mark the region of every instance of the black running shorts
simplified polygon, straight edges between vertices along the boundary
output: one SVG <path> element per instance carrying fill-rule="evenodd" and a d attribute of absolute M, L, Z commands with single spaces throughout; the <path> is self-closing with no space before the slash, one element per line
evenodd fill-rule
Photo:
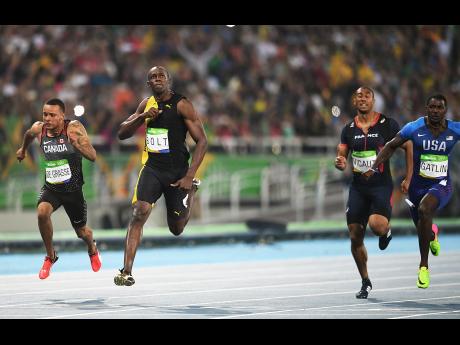
<path fill-rule="evenodd" d="M 50 203 L 55 211 L 62 205 L 69 218 L 74 229 L 79 229 L 85 226 L 87 222 L 87 205 L 83 195 L 83 191 L 79 190 L 74 192 L 58 192 L 52 191 L 45 186 L 43 186 L 39 195 L 38 199 L 37 206 L 42 202 L 46 202 Z"/>
<path fill-rule="evenodd" d="M 176 182 L 186 175 L 188 168 L 181 169 L 179 172 L 161 171 L 144 165 L 140 172 L 137 184 L 134 191 L 134 195 L 132 200 L 132 204 L 135 204 L 138 200 L 150 203 L 153 206 L 161 196 L 163 194 L 164 194 L 168 216 L 174 218 L 180 218 L 185 217 L 187 212 L 185 212 L 189 206 L 188 195 L 188 191 L 175 187 L 169 185 Z"/>
<path fill-rule="evenodd" d="M 365 227 L 367 225 L 369 216 L 375 214 L 381 215 L 385 217 L 390 221 L 392 212 L 393 201 L 392 200 L 393 185 L 388 183 L 379 185 L 365 185 L 354 183 L 352 183 L 349 192 L 349 197 L 346 210 L 347 224 L 361 224 Z"/>

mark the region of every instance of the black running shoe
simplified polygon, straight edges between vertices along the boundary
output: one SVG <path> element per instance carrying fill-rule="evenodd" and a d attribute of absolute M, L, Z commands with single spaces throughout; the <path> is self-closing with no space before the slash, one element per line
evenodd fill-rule
<path fill-rule="evenodd" d="M 385 250 L 390 242 L 392 238 L 391 231 L 391 229 L 390 229 L 387 234 L 379 237 L 379 246 L 380 250 Z"/>
<path fill-rule="evenodd" d="M 361 299 L 367 299 L 369 293 L 372 289 L 372 285 L 370 280 L 368 279 L 363 279 L 362 282 L 362 286 L 360 291 L 356 294 L 356 298 Z"/>
<path fill-rule="evenodd" d="M 114 281 L 115 285 L 122 286 L 132 286 L 135 282 L 135 281 L 131 274 L 127 274 L 123 273 L 123 269 L 119 269 L 120 273 L 114 277 Z"/>

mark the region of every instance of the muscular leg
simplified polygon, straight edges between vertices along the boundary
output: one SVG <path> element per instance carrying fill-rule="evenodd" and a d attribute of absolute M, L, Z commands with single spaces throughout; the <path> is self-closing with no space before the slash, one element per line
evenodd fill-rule
<path fill-rule="evenodd" d="M 93 239 L 93 233 L 91 229 L 86 225 L 75 230 L 76 234 L 77 234 L 78 238 L 82 239 L 87 245 L 88 247 L 88 252 L 90 255 L 95 254 L 97 249 Z"/>
<path fill-rule="evenodd" d="M 54 212 L 53 207 L 50 203 L 46 202 L 41 202 L 37 208 L 38 224 L 40 232 L 42 238 L 47 252 L 47 256 L 53 259 L 55 258 L 55 253 L 53 245 L 53 228 L 51 220 L 51 214 Z"/>
<path fill-rule="evenodd" d="M 186 201 L 187 207 L 182 211 L 181 210 L 179 216 L 176 210 L 172 210 L 169 206 L 168 209 L 167 220 L 169 228 L 173 235 L 178 236 L 182 233 L 190 218 L 192 206 L 193 206 L 194 198 L 197 190 L 197 186 L 192 186 L 192 189 L 188 193 L 188 197 Z M 182 215 L 181 212 L 184 212 Z"/>
<path fill-rule="evenodd" d="M 369 218 L 369 226 L 373 232 L 376 236 L 382 236 L 387 234 L 390 228 L 390 225 L 388 219 L 384 216 L 377 214 L 372 214 Z"/>
<path fill-rule="evenodd" d="M 420 267 L 424 266 L 428 268 L 429 243 L 432 239 L 433 235 L 432 229 L 432 225 L 433 217 L 439 204 L 438 198 L 431 194 L 426 194 L 423 198 L 418 208 L 418 214 L 419 218 L 417 226 L 419 243 L 420 256 L 421 258 L 420 263 Z"/>
<path fill-rule="evenodd" d="M 127 233 L 126 237 L 124 259 L 124 266 L 123 273 L 127 274 L 131 274 L 133 264 L 137 249 L 141 241 L 143 227 L 149 216 L 153 207 L 147 202 L 141 201 L 137 201 L 133 207 L 133 213 L 129 224 Z"/>
<path fill-rule="evenodd" d="M 364 244 L 364 240 L 365 228 L 360 224 L 349 224 L 348 226 L 351 243 L 351 251 L 359 272 L 362 279 L 368 278 L 367 263 L 368 256 L 366 248 Z"/>

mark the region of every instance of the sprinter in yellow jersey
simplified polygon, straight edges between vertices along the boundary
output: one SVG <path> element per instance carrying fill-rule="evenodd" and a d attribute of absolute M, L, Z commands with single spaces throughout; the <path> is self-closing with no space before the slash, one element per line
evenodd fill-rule
<path fill-rule="evenodd" d="M 132 268 L 136 252 L 141 239 L 143 227 L 149 216 L 156 201 L 164 194 L 167 208 L 167 220 L 170 231 L 177 236 L 182 233 L 190 217 L 194 196 L 200 181 L 195 179 L 195 175 L 203 159 L 207 149 L 207 139 L 201 122 L 191 102 L 181 95 L 171 90 L 171 80 L 169 72 L 162 66 L 154 66 L 148 73 L 147 85 L 151 88 L 153 95 L 140 103 L 135 113 L 122 123 L 118 133 L 119 139 L 123 140 L 133 136 L 139 127 L 145 125 L 145 142 L 142 160 L 142 167 L 132 200 L 133 212 L 128 228 L 125 245 L 124 266 L 114 280 L 116 285 L 132 286 L 135 282 L 132 276 Z M 196 148 L 189 166 L 190 155 L 185 142 L 187 131 L 196 143 Z"/>

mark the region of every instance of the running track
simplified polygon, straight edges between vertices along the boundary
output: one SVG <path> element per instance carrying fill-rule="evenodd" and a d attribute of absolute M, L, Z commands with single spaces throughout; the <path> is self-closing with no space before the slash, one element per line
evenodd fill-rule
<path fill-rule="evenodd" d="M 0 267 L 9 267 L 9 271 L 3 270 L 0 286 L 0 318 L 36 318 L 40 319 L 79 318 L 206 318 L 214 319 L 269 318 L 367 319 L 372 318 L 443 318 L 460 319 L 460 235 L 446 235 L 441 238 L 442 251 L 439 257 L 430 256 L 431 286 L 426 291 L 415 287 L 419 258 L 416 238 L 412 236 L 394 238 L 386 252 L 378 251 L 376 238 L 369 236 L 366 240 L 369 256 L 369 270 L 374 289 L 367 300 L 357 300 L 354 295 L 360 286 L 360 279 L 351 256 L 348 240 L 318 240 L 283 242 L 272 245 L 250 245 L 202 246 L 187 248 L 170 248 L 138 250 L 134 275 L 137 283 L 131 287 L 118 287 L 113 284 L 113 277 L 123 257 L 123 252 L 107 252 L 103 254 L 103 269 L 97 273 L 90 271 L 85 253 L 62 253 L 48 280 L 40 281 L 37 276 L 43 254 L 0 255 Z"/>

